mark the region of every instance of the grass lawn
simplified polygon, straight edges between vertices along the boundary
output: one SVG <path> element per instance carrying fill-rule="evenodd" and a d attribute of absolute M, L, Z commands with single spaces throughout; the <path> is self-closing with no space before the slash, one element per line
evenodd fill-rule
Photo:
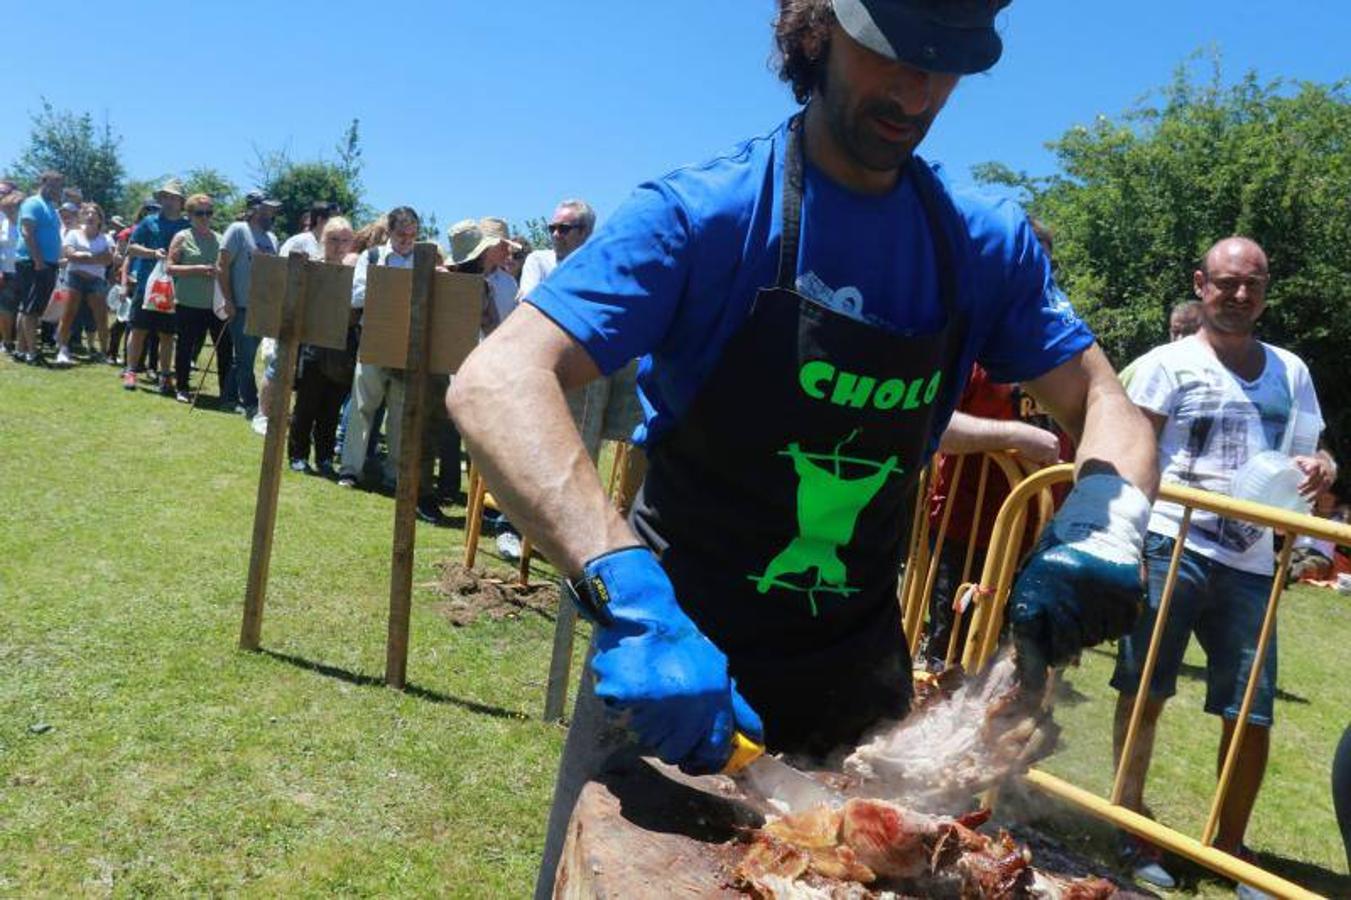
<path fill-rule="evenodd" d="M 0 523 L 0 895 L 30 897 L 177 895 L 525 897 L 533 877 L 563 729 L 539 722 L 553 623 L 535 614 L 455 628 L 437 608 L 433 563 L 459 550 L 461 531 L 420 527 L 407 694 L 378 686 L 383 669 L 392 501 L 287 472 L 284 477 L 261 655 L 236 651 L 261 442 L 238 417 L 187 408 L 146 393 L 123 393 L 110 366 L 48 372 L 19 367 L 0 358 L 0 458 L 7 461 Z M 1328 892 L 1351 896 L 1328 797 L 1328 760 L 1351 708 L 1351 683 L 1342 677 L 1344 636 L 1351 632 L 1351 604 L 1329 592 L 1298 591 L 1282 618 L 1282 689 L 1271 769 L 1250 840 L 1287 872 Z M 1214 723 L 1200 713 L 1200 682 L 1189 677 L 1166 716 L 1149 797 L 1161 819 L 1198 829 L 1213 780 Z M 1071 678 L 1076 700 L 1061 706 L 1067 746 L 1047 767 L 1100 791 L 1108 786 L 1109 657 L 1091 653 Z M 1100 830 L 1079 818 L 1069 829 L 1101 841 Z M 1191 885 L 1204 895 L 1224 893 L 1215 881 Z"/>
<path fill-rule="evenodd" d="M 111 366 L 45 372 L 17 366 L 0 358 L 0 458 L 9 461 L 0 520 L 0 894 L 33 897 L 231 894 L 520 897 L 533 879 L 563 729 L 539 721 L 553 624 L 536 614 L 454 628 L 436 610 L 433 563 L 459 550 L 461 530 L 419 528 L 408 695 L 381 688 L 393 505 L 389 499 L 288 472 L 284 477 L 263 638 L 267 654 L 236 651 L 261 443 L 241 417 L 197 410 L 143 392 L 123 392 Z"/>
<path fill-rule="evenodd" d="M 1351 634 L 1351 599 L 1328 590 L 1298 586 L 1284 594 L 1279 619 L 1279 677 L 1270 762 L 1246 838 L 1264 867 L 1330 897 L 1351 897 L 1351 882 L 1330 796 L 1330 766 L 1335 747 L 1351 717 L 1351 681 L 1346 676 L 1346 637 Z M 1207 818 L 1214 789 L 1219 720 L 1204 713 L 1204 655 L 1192 640 L 1178 686 L 1161 719 L 1145 800 L 1158 820 L 1198 839 Z M 1066 734 L 1060 751 L 1042 767 L 1104 797 L 1111 791 L 1111 723 L 1115 693 L 1108 686 L 1115 656 L 1111 647 L 1086 652 L 1080 668 L 1069 670 L 1056 714 Z M 1169 870 L 1187 876 L 1185 887 L 1204 896 L 1232 896 L 1232 889 L 1205 870 L 1178 863 Z M 1099 853 L 1111 853 L 1111 834 L 1096 825 L 1072 829 L 1076 836 Z"/>

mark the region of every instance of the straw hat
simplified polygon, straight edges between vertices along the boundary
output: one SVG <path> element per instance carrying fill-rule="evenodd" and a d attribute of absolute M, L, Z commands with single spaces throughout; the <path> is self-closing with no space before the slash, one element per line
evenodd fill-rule
<path fill-rule="evenodd" d="M 486 236 L 479 223 L 469 218 L 456 223 L 449 229 L 450 263 L 454 265 L 463 265 L 476 259 L 484 252 L 499 243 L 501 238 Z"/>
<path fill-rule="evenodd" d="M 170 178 L 165 182 L 156 190 L 154 195 L 157 199 L 162 195 L 171 195 L 176 196 L 180 199 L 185 199 L 186 197 L 184 186 L 177 178 Z"/>
<path fill-rule="evenodd" d="M 520 249 L 520 244 L 510 238 L 508 223 L 503 219 L 495 217 L 483 217 L 478 222 L 479 228 L 485 237 L 504 242 L 514 251 Z"/>

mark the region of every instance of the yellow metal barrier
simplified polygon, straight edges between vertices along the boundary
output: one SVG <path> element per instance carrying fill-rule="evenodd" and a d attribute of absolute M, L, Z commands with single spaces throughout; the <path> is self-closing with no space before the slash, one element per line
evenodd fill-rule
<path fill-rule="evenodd" d="M 955 467 L 939 517 L 938 527 L 931 540 L 929 512 L 938 480 L 938 458 L 921 476 L 916 491 L 916 499 L 904 577 L 899 592 L 903 625 L 912 658 L 916 657 L 924 631 L 924 620 L 937 579 L 941 556 L 947 541 L 954 500 L 958 495 L 968 465 L 978 460 L 980 465 L 974 507 L 974 520 L 970 523 L 961 575 L 951 597 L 958 601 L 973 593 L 979 601 L 981 588 L 972 579 L 987 492 L 991 478 L 1003 477 L 1007 491 L 1012 491 L 1036 466 L 1014 453 L 998 451 L 985 453 L 954 456 Z M 946 665 L 952 665 L 957 659 L 966 603 L 954 608 L 951 634 L 944 655 Z M 1038 495 L 1034 540 L 1049 521 L 1053 511 L 1052 497 L 1048 487 Z M 1015 569 L 1020 542 L 1013 542 L 1001 552 L 1011 554 L 1009 562 Z M 1013 532 L 1022 533 L 1026 522 L 1026 517 L 1010 526 Z M 934 647 L 929 649 L 930 657 L 935 655 Z"/>
<path fill-rule="evenodd" d="M 1193 511 L 1198 509 L 1276 529 L 1287 536 L 1279 560 L 1247 684 L 1201 840 L 1197 840 L 1121 806 L 1126 766 L 1135 744 L 1148 690 L 1137 692 L 1110 799 L 1103 799 L 1044 771 L 1034 770 L 1026 776 L 1027 782 L 1096 816 L 1229 878 L 1243 882 L 1280 898 L 1314 898 L 1316 894 L 1213 847 L 1220 811 L 1227 796 L 1282 595 L 1295 535 L 1306 535 L 1340 544 L 1351 544 L 1351 525 L 1282 510 L 1182 486 L 1162 485 L 1158 498 L 1183 505 L 1184 512 L 1139 683 L 1148 686 L 1155 667 L 1159 645 L 1177 577 L 1177 571 Z M 989 662 L 995 651 L 1025 529 L 1029 503 L 1037 498 L 1044 514 L 1048 488 L 1073 480 L 1073 465 L 1064 464 L 1037 471 L 1015 486 L 997 515 L 979 585 L 963 662 L 968 671 L 977 671 Z"/>

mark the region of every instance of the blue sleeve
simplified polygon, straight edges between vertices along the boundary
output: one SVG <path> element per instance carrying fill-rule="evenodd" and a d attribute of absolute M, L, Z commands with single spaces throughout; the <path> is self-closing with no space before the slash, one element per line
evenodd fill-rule
<path fill-rule="evenodd" d="M 684 293 L 689 270 L 688 252 L 694 237 L 694 221 L 665 183 L 651 183 L 641 186 L 601 228 L 525 298 L 583 345 L 603 374 L 609 374 L 657 347 L 669 328 Z"/>
<path fill-rule="evenodd" d="M 977 303 L 995 305 L 995 317 L 977 359 L 990 372 L 991 380 L 1002 384 L 1029 381 L 1059 366 L 1090 347 L 1096 339 L 1054 281 L 1051 266 L 1022 209 L 1012 201 L 1002 201 L 969 216 L 970 231 L 977 258 Z"/>
<path fill-rule="evenodd" d="M 129 240 L 129 244 L 134 244 L 142 246 L 149 246 L 148 242 L 150 234 L 149 216 L 137 224 Z"/>

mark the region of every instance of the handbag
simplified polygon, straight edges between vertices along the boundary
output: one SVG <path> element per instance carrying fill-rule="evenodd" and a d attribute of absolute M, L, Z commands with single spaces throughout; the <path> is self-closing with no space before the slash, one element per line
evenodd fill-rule
<path fill-rule="evenodd" d="M 59 322 L 64 314 L 65 309 L 71 298 L 72 292 L 69 287 L 64 269 L 63 269 L 58 279 L 57 285 L 53 290 L 41 318 L 42 322 L 52 324 Z"/>
<path fill-rule="evenodd" d="M 221 322 L 228 322 L 232 315 L 226 313 L 226 300 L 222 290 L 218 281 L 213 281 L 214 292 L 213 296 L 212 309 L 215 315 Z"/>
<path fill-rule="evenodd" d="M 175 308 L 175 296 L 173 279 L 165 273 L 164 261 L 159 260 L 149 275 L 144 295 L 143 308 L 147 310 L 162 313 L 172 313 Z"/>

